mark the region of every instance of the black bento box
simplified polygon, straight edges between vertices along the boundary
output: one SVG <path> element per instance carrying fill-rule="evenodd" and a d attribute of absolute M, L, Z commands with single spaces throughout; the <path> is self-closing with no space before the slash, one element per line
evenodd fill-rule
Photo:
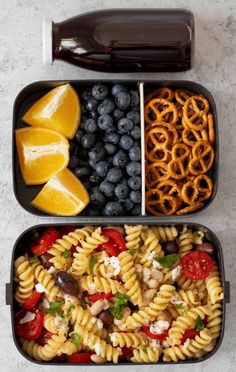
<path fill-rule="evenodd" d="M 204 361 L 214 355 L 219 348 L 223 340 L 225 327 L 226 309 L 226 303 L 230 303 L 230 285 L 225 279 L 225 273 L 222 248 L 217 236 L 210 230 L 206 227 L 197 223 L 188 223 L 184 222 L 180 223 L 178 219 L 172 219 L 171 221 L 158 223 L 154 222 L 150 224 L 145 217 L 138 218 L 138 222 L 144 225 L 152 225 L 173 226 L 180 227 L 185 226 L 199 230 L 199 229 L 206 233 L 208 233 L 209 239 L 214 245 L 216 249 L 216 253 L 215 257 L 217 261 L 219 269 L 224 295 L 222 310 L 222 318 L 221 333 L 213 350 L 201 358 L 192 360 L 178 361 L 177 364 L 190 364 Z M 32 234 L 39 233 L 46 227 L 54 226 L 56 227 L 71 226 L 67 223 L 62 224 L 42 224 L 31 227 L 24 231 L 18 238 L 13 248 L 12 254 L 11 267 L 10 282 L 6 284 L 6 304 L 10 306 L 12 334 L 15 345 L 19 352 L 29 361 L 42 365 L 71 365 L 70 363 L 40 362 L 34 360 L 24 353 L 20 346 L 19 341 L 14 328 L 14 313 L 15 309 L 14 296 L 14 288 L 13 284 L 14 276 L 14 260 L 25 252 L 25 244 Z M 119 224 L 128 224 L 133 225 L 137 223 L 137 219 L 125 218 L 126 220 L 120 218 Z M 161 361 L 155 364 L 157 365 L 176 364 L 173 362 L 163 362 Z M 76 227 L 76 226 L 80 227 L 85 224 L 81 222 L 79 223 L 74 223 L 73 226 Z M 109 223 L 99 222 L 99 225 L 104 226 L 110 225 Z M 121 365 L 127 365 L 131 366 L 135 363 L 122 363 Z M 115 365 L 111 363 L 101 364 L 104 366 Z M 145 365 L 151 365 L 152 363 L 140 363 Z M 136 362 L 136 365 L 141 364 Z M 84 364 L 78 364 L 82 366 Z"/>
<path fill-rule="evenodd" d="M 142 158 L 141 162 L 142 172 L 141 176 L 142 180 L 142 190 L 141 213 L 140 217 L 145 216 L 148 222 L 155 221 L 157 217 L 147 214 L 145 208 L 145 176 L 144 121 L 144 98 L 152 91 L 162 87 L 168 87 L 172 89 L 178 89 L 183 88 L 205 96 L 209 102 L 214 121 L 215 129 L 215 145 L 214 143 L 215 158 L 214 163 L 210 171 L 208 172 L 213 181 L 213 192 L 211 196 L 200 210 L 186 214 L 189 216 L 198 213 L 209 206 L 216 196 L 218 183 L 219 163 L 219 148 L 218 127 L 216 106 L 212 94 L 203 86 L 195 82 L 182 80 L 176 81 L 163 80 L 157 81 L 106 80 L 60 80 L 56 81 L 43 81 L 35 82 L 23 88 L 16 98 L 14 105 L 13 120 L 12 146 L 13 182 L 15 196 L 20 205 L 27 211 L 32 214 L 39 216 L 51 216 L 34 208 L 30 203 L 44 185 L 34 186 L 26 186 L 21 175 L 16 148 L 14 130 L 23 127 L 26 125 L 21 119 L 23 115 L 32 104 L 51 89 L 66 83 L 70 83 L 79 94 L 84 88 L 89 87 L 98 82 L 111 86 L 115 83 L 122 83 L 128 86 L 138 88 L 140 95 L 141 141 L 141 146 Z M 96 223 L 98 217 L 93 217 L 82 214 L 72 217 L 75 221 L 79 219 L 84 221 L 85 224 L 87 221 Z M 109 222 L 110 217 L 101 216 L 104 222 Z M 170 219 L 172 216 L 162 216 L 162 220 Z M 116 217 L 112 217 L 114 223 L 120 220 Z M 180 220 L 184 218 L 183 216 L 176 216 Z"/>

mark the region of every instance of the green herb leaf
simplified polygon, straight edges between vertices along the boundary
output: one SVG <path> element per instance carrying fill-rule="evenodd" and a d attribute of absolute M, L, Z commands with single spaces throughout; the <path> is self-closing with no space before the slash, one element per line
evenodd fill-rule
<path fill-rule="evenodd" d="M 71 333 L 70 336 L 73 343 L 78 347 L 80 346 L 81 338 L 81 336 L 77 333 Z"/>
<path fill-rule="evenodd" d="M 94 267 L 97 261 L 97 260 L 96 256 L 92 256 L 91 255 L 89 264 L 90 274 L 93 274 Z"/>
<path fill-rule="evenodd" d="M 73 304 L 71 304 L 68 308 L 66 312 L 66 317 L 70 317 L 71 315 L 72 310 L 75 309 L 75 305 Z"/>
<path fill-rule="evenodd" d="M 80 302 L 81 307 L 85 310 L 87 309 L 87 304 L 85 300 L 85 296 L 84 293 L 81 297 Z"/>
<path fill-rule="evenodd" d="M 184 309 L 184 306 L 180 304 L 176 304 L 174 305 L 175 309 L 179 310 L 177 309 Z"/>
<path fill-rule="evenodd" d="M 30 258 L 30 263 L 32 264 L 36 264 L 40 263 L 40 262 L 39 258 L 35 255 L 34 256 Z"/>
<path fill-rule="evenodd" d="M 110 334 L 105 341 L 107 344 L 111 344 L 112 342 L 111 341 Z"/>
<path fill-rule="evenodd" d="M 146 353 L 147 353 L 147 349 L 143 347 L 142 346 L 141 350 Z"/>
<path fill-rule="evenodd" d="M 202 321 L 200 316 L 198 316 L 195 322 L 195 324 L 194 328 L 199 331 L 203 330 L 204 329 L 204 325 Z"/>
<path fill-rule="evenodd" d="M 50 303 L 50 307 L 45 309 L 45 312 L 48 313 L 52 314 L 57 315 L 60 317 L 64 318 L 64 314 L 62 309 L 61 308 L 61 307 L 64 303 L 64 301 L 55 301 Z"/>
<path fill-rule="evenodd" d="M 207 241 L 212 242 L 213 242 L 213 239 L 210 233 L 208 232 L 206 232 L 204 236 Z"/>
<path fill-rule="evenodd" d="M 131 254 L 132 254 L 136 252 L 136 251 L 140 249 L 140 247 L 135 247 L 137 248 L 133 248 L 126 251 Z"/>
<path fill-rule="evenodd" d="M 67 259 L 68 258 L 72 256 L 72 254 L 70 250 L 67 250 L 63 252 L 62 251 L 61 256 Z"/>
<path fill-rule="evenodd" d="M 171 268 L 176 261 L 180 258 L 180 255 L 178 254 L 171 254 L 161 257 L 154 257 L 155 262 L 156 261 L 161 265 L 166 268 Z"/>
<path fill-rule="evenodd" d="M 130 299 L 130 297 L 129 296 L 125 294 L 120 294 L 120 293 L 116 295 L 114 304 L 112 306 L 110 310 L 113 315 L 116 319 L 121 320 L 123 315 L 123 310 L 126 305 L 127 305 Z"/>

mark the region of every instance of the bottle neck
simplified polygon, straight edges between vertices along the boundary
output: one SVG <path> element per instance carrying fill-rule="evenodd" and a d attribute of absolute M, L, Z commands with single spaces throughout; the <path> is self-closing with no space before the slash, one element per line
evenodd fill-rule
<path fill-rule="evenodd" d="M 52 50 L 53 60 L 55 59 L 59 59 L 60 51 L 60 28 L 58 23 L 53 23 L 52 28 Z"/>

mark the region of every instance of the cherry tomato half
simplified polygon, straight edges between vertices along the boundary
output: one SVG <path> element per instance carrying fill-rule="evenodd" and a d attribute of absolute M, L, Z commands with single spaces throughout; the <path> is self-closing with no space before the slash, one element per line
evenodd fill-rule
<path fill-rule="evenodd" d="M 32 244 L 31 246 L 31 250 L 34 255 L 38 256 L 42 255 L 47 252 L 50 247 L 54 244 L 56 240 L 60 238 L 60 234 L 55 228 L 51 227 L 50 227 L 46 229 L 44 233 L 39 236 Z"/>
<path fill-rule="evenodd" d="M 113 228 L 106 228 L 102 229 L 102 234 L 107 237 L 116 245 L 120 252 L 125 251 L 126 249 L 126 242 L 124 238 L 119 231 Z"/>
<path fill-rule="evenodd" d="M 106 252 L 109 256 L 113 256 L 117 257 L 118 256 L 120 252 L 119 250 L 109 238 L 109 241 L 101 244 L 99 247 L 101 250 L 105 250 Z"/>
<path fill-rule="evenodd" d="M 39 345 L 44 346 L 47 341 L 47 339 L 48 339 L 52 338 L 53 334 L 53 333 L 50 332 L 45 329 L 43 329 L 41 334 L 37 339 L 36 341 Z"/>
<path fill-rule="evenodd" d="M 105 299 L 109 301 L 111 301 L 113 299 L 113 295 L 110 291 L 108 294 L 106 294 L 102 292 L 97 292 L 97 293 L 90 295 L 87 296 L 88 300 L 91 302 L 95 302 L 102 299 L 102 300 Z"/>
<path fill-rule="evenodd" d="M 24 308 L 28 310 L 29 310 L 33 309 L 39 300 L 41 296 L 41 293 L 37 292 L 37 290 L 35 289 L 32 294 L 27 300 L 24 304 L 23 307 Z"/>
<path fill-rule="evenodd" d="M 198 334 L 199 336 L 199 331 L 198 331 L 195 329 L 189 329 L 185 331 L 182 337 L 181 341 L 181 345 L 183 345 L 187 339 L 194 339 Z"/>
<path fill-rule="evenodd" d="M 37 309 L 33 311 L 36 315 L 35 319 L 26 323 L 20 324 L 20 320 L 25 316 L 27 311 L 25 310 L 20 311 L 16 317 L 15 330 L 18 336 L 28 340 L 35 340 L 40 336 L 43 326 L 44 315 L 42 311 L 42 310 Z"/>
<path fill-rule="evenodd" d="M 71 355 L 67 355 L 67 360 L 71 363 L 91 363 L 91 357 L 92 353 L 82 353 L 78 352 Z"/>
<path fill-rule="evenodd" d="M 204 251 L 195 250 L 191 252 L 182 257 L 180 263 L 183 274 L 187 277 L 193 280 L 204 279 L 209 276 L 213 269 L 213 261 L 209 254 Z"/>
<path fill-rule="evenodd" d="M 168 336 L 168 330 L 167 330 L 160 334 L 156 334 L 155 332 L 155 334 L 150 331 L 150 327 L 148 326 L 142 326 L 141 330 L 148 336 L 146 337 L 148 337 L 155 340 L 164 341 Z"/>

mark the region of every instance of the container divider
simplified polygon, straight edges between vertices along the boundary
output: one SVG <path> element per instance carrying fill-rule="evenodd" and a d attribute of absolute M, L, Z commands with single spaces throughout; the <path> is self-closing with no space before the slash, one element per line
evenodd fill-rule
<path fill-rule="evenodd" d="M 140 119 L 141 139 L 141 216 L 145 216 L 146 213 L 145 208 L 145 134 L 144 113 L 144 82 L 140 82 L 139 84 L 140 102 Z"/>

